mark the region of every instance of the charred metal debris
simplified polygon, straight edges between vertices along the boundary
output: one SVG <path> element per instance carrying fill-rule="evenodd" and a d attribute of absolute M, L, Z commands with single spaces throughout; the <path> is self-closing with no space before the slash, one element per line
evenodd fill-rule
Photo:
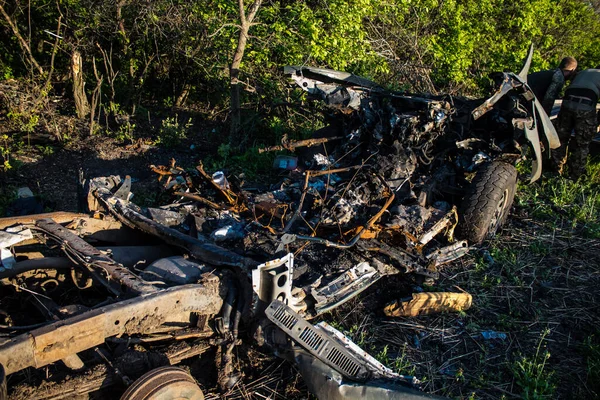
<path fill-rule="evenodd" d="M 193 171 L 178 167 L 173 159 L 169 166 L 151 166 L 173 201 L 169 205 L 142 209 L 133 202 L 131 177 L 108 176 L 82 180 L 83 201 L 88 214 L 56 213 L 0 219 L 1 268 L 0 327 L 0 398 L 6 398 L 7 376 L 12 398 L 60 399 L 72 398 L 112 387 L 125 399 L 204 398 L 188 371 L 172 366 L 192 357 L 207 357 L 215 367 L 217 385 L 225 394 L 244 377 L 235 367 L 235 347 L 243 343 L 262 347 L 296 364 L 310 389 L 319 399 L 356 398 L 423 398 L 417 378 L 397 374 L 375 360 L 337 330 L 323 322 L 314 325 L 309 321 L 349 300 L 389 274 L 410 273 L 418 279 L 435 280 L 440 267 L 466 254 L 470 247 L 493 235 L 506 219 L 512 203 L 517 177 L 515 163 L 526 158 L 528 146 L 534 150 L 532 181 L 540 176 L 541 152 L 538 128 L 542 126 L 549 149 L 557 145 L 555 132 L 525 81 L 529 60 L 520 74 L 504 73 L 493 75 L 497 90 L 491 98 L 475 101 L 391 92 L 363 78 L 342 72 L 305 67 L 286 67 L 284 72 L 313 98 L 325 102 L 335 115 L 332 124 L 305 141 L 282 140 L 282 144 L 264 151 L 287 150 L 293 153 L 276 157 L 274 168 L 280 170 L 278 183 L 250 185 L 222 171 L 207 171 L 200 162 Z"/>

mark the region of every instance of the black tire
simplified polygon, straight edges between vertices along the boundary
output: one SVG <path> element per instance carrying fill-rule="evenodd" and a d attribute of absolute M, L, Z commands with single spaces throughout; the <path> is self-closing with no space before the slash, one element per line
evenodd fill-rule
<path fill-rule="evenodd" d="M 514 166 L 504 162 L 494 161 L 481 166 L 468 188 L 463 199 L 459 212 L 458 235 L 472 245 L 479 244 L 495 235 L 498 229 L 505 223 L 514 199 L 518 174 Z"/>

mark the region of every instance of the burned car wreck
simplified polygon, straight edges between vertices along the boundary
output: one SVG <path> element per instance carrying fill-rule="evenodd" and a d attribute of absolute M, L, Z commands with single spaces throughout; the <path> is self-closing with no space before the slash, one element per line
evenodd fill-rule
<path fill-rule="evenodd" d="M 0 358 L 4 398 L 8 376 L 11 398 L 59 399 L 82 396 L 112 387 L 125 399 L 204 398 L 193 377 L 173 365 L 194 357 L 211 357 L 217 371 L 217 385 L 225 393 L 243 379 L 234 362 L 234 348 L 246 341 L 297 364 L 311 392 L 321 399 L 352 398 L 431 398 L 418 390 L 418 379 L 397 374 L 377 361 L 324 321 L 314 325 L 309 321 L 351 299 L 388 274 L 409 273 L 419 280 L 435 280 L 440 267 L 466 254 L 469 249 L 495 233 L 509 214 L 518 177 L 514 164 L 534 153 L 531 181 L 539 178 L 541 170 L 540 126 L 550 148 L 559 146 L 555 131 L 526 82 L 531 50 L 522 72 L 494 74 L 495 94 L 479 101 L 391 92 L 365 79 L 341 72 L 307 67 L 286 67 L 284 72 L 310 96 L 324 102 L 335 115 L 334 123 L 302 141 L 287 140 L 269 150 L 287 150 L 297 155 L 279 155 L 273 167 L 282 170 L 278 183 L 253 185 L 220 171 L 207 172 L 201 162 L 192 171 L 177 167 L 175 161 L 166 166 L 151 166 L 173 201 L 162 207 L 142 208 L 135 205 L 130 177 L 111 176 L 82 179 L 82 195 L 88 214 L 59 213 L 0 219 L 2 256 L 0 313 L 3 319 Z M 21 370 L 39 376 L 28 382 L 10 381 Z M 49 384 L 41 371 L 50 364 L 58 377 Z"/>
<path fill-rule="evenodd" d="M 302 288 L 292 285 L 294 273 L 294 254 L 290 253 L 263 263 L 223 247 L 200 232 L 190 235 L 168 226 L 173 223 L 180 227 L 182 213 L 162 208 L 142 210 L 129 201 L 129 180 L 110 177 L 89 180 L 88 205 L 98 208 L 90 214 L 56 213 L 1 219 L 2 245 L 12 245 L 12 252 L 4 252 L 0 277 L 3 281 L 2 311 L 4 336 L 0 346 L 4 398 L 61 399 L 82 396 L 112 387 L 123 399 L 204 398 L 194 379 L 184 370 L 173 366 L 187 359 L 204 355 L 211 349 L 212 364 L 217 366 L 217 384 L 226 393 L 243 377 L 234 368 L 234 348 L 244 339 L 295 363 L 305 376 L 310 390 L 321 398 L 343 398 L 347 396 L 378 398 L 383 395 L 393 398 L 431 398 L 417 390 L 420 383 L 416 378 L 397 374 L 368 355 L 341 333 L 325 323 L 311 324 Z M 50 365 L 56 377 L 37 384 L 25 383 L 12 384 L 9 398 L 6 389 L 7 380 L 25 370 L 34 375 Z M 324 287 L 334 294 L 342 293 L 333 286 L 342 286 L 346 280 L 338 278 Z M 369 265 L 364 261 L 345 275 L 368 273 Z M 318 295 L 331 302 L 329 294 L 320 290 Z M 42 243 L 49 247 L 43 254 L 38 252 Z"/>

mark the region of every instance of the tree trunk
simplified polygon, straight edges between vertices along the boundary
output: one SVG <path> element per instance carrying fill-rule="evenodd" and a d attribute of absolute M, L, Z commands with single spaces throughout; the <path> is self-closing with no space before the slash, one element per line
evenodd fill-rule
<path fill-rule="evenodd" d="M 181 91 L 175 102 L 174 106 L 178 108 L 183 106 L 185 103 L 189 95 L 192 86 L 190 83 L 186 83 Z"/>
<path fill-rule="evenodd" d="M 261 0 L 256 0 L 250 7 L 248 15 L 246 16 L 243 0 L 238 0 L 240 23 L 240 29 L 238 43 L 230 69 L 230 124 L 230 145 L 232 149 L 240 148 L 248 141 L 248 137 L 242 136 L 241 127 L 241 111 L 240 96 L 239 69 L 244 53 L 247 42 L 249 29 L 261 5 Z"/>
<path fill-rule="evenodd" d="M 83 119 L 89 114 L 89 106 L 85 91 L 85 82 L 83 77 L 82 64 L 82 60 L 80 52 L 75 49 L 72 54 L 71 64 L 73 83 L 73 94 L 75 103 L 76 111 L 78 118 Z"/>

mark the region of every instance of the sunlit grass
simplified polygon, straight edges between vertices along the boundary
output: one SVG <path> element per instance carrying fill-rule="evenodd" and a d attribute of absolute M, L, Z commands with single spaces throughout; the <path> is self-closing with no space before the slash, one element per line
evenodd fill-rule
<path fill-rule="evenodd" d="M 540 181 L 533 184 L 521 183 L 519 187 L 517 204 L 530 212 L 533 217 L 544 221 L 568 223 L 575 229 L 579 228 L 587 235 L 594 237 L 600 237 L 600 160 L 588 161 L 587 168 L 587 174 L 583 176 L 577 181 L 570 180 L 557 175 L 545 174 Z"/>

